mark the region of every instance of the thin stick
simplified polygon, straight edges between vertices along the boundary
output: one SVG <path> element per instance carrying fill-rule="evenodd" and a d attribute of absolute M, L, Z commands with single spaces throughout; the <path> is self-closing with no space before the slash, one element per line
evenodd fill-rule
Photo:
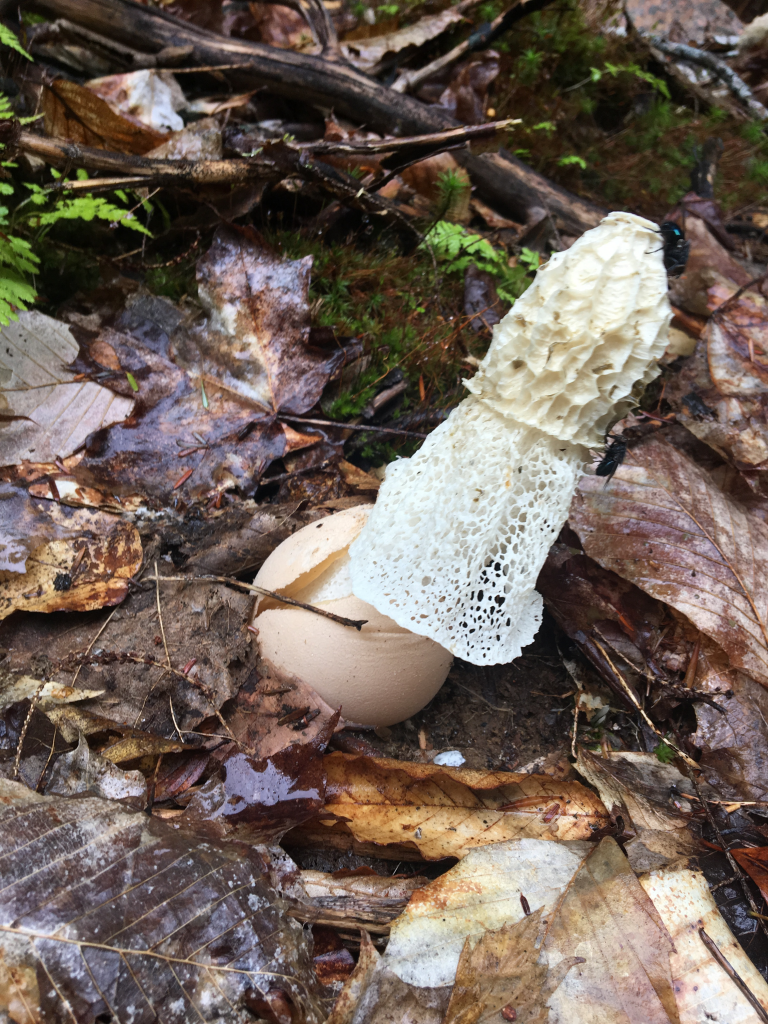
<path fill-rule="evenodd" d="M 715 821 L 708 803 L 704 799 L 693 771 L 689 768 L 687 774 L 696 792 L 698 799 L 705 811 L 708 821 L 716 836 L 726 856 L 733 871 L 739 882 L 752 911 L 758 915 L 759 912 L 748 886 L 743 872 L 730 851 Z M 761 929 L 766 937 L 768 937 L 768 928 L 765 921 L 759 921 Z"/>
<path fill-rule="evenodd" d="M 113 616 L 117 610 L 115 606 L 109 614 L 106 620 L 99 629 L 87 647 L 85 654 L 89 654 L 95 643 L 107 627 Z M 72 681 L 71 686 L 74 687 L 83 664 L 78 665 L 78 666 Z"/>
<path fill-rule="evenodd" d="M 50 751 L 45 765 L 42 771 L 35 787 L 35 791 L 39 792 L 43 780 L 49 766 L 54 753 L 56 738 L 57 738 L 58 724 L 54 724 L 54 731 Z"/>
<path fill-rule="evenodd" d="M 698 768 L 697 764 L 674 743 L 663 736 L 652 721 L 619 671 L 613 663 L 604 647 L 592 636 L 592 641 L 600 651 L 632 703 L 649 727 L 658 738 L 668 746 L 675 750 L 688 766 Z"/>
<path fill-rule="evenodd" d="M 154 561 L 156 589 L 156 600 L 159 624 L 167 661 L 168 668 L 171 669 L 171 662 L 162 618 L 159 585 L 160 580 L 157 560 Z"/>
<path fill-rule="evenodd" d="M 20 763 L 23 744 L 34 712 L 45 684 L 45 680 L 39 684 L 31 700 L 30 707 L 22 727 L 20 734 L 15 757 L 12 778 L 18 779 L 20 775 Z"/>
<path fill-rule="evenodd" d="M 278 419 L 294 423 L 342 428 L 346 430 L 372 432 L 413 437 L 424 439 L 428 434 L 392 428 L 383 427 L 372 425 L 360 425 L 343 423 L 327 420 L 305 418 L 281 414 Z"/>
<path fill-rule="evenodd" d="M 176 719 L 174 710 L 172 702 L 172 698 L 169 693 L 169 701 L 171 716 L 180 741 L 184 744 L 183 736 Z"/>
<path fill-rule="evenodd" d="M 251 584 L 246 584 L 232 577 L 212 575 L 202 575 L 198 576 L 147 577 L 149 580 L 180 582 L 184 583 L 205 582 L 216 582 L 239 588 L 246 591 L 271 598 L 279 602 L 306 610 L 325 617 L 342 625 L 355 628 L 359 631 L 368 620 L 358 620 L 347 618 L 317 607 Z"/>
<path fill-rule="evenodd" d="M 705 931 L 703 927 L 699 927 L 699 934 L 702 941 L 713 957 L 736 985 L 755 1011 L 760 1019 L 764 1024 L 768 1024 L 768 1013 L 764 1007 L 722 953 L 718 947 Z"/>

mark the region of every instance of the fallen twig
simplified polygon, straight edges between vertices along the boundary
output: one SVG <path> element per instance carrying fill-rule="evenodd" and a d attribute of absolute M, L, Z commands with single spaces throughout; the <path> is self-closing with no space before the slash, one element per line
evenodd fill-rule
<path fill-rule="evenodd" d="M 161 8 L 144 6 L 129 0 L 32 0 L 28 8 L 55 18 L 65 18 L 105 38 L 146 53 L 156 67 L 179 69 L 179 54 L 183 49 L 185 61 L 195 66 L 240 65 L 229 74 L 236 89 L 267 87 L 278 94 L 304 103 L 308 95 L 317 103 L 385 134 L 398 135 L 437 132 L 458 125 L 444 109 L 428 105 L 385 86 L 341 62 L 249 41 L 223 37 L 171 16 Z M 546 206 L 558 220 L 559 229 L 577 235 L 598 223 L 604 211 L 558 186 L 502 149 L 499 153 L 476 155 L 461 153 L 458 159 L 471 176 L 480 196 L 519 222 L 526 222 L 533 212 Z M 532 10 L 532 0 L 524 10 Z"/>
<path fill-rule="evenodd" d="M 760 1002 L 722 953 L 716 944 L 705 931 L 703 927 L 699 927 L 700 938 L 713 957 L 737 986 L 748 1001 L 764 1024 L 768 1024 L 768 1013 Z"/>
<path fill-rule="evenodd" d="M 147 580 L 159 582 L 180 582 L 185 583 L 208 582 L 216 582 L 221 583 L 263 596 L 271 598 L 279 602 L 318 614 L 342 625 L 355 628 L 360 631 L 368 620 L 356 620 L 345 617 L 252 584 L 247 584 L 232 577 L 212 575 L 201 575 L 197 576 L 180 576 L 146 577 Z"/>
<path fill-rule="evenodd" d="M 401 429 L 372 425 L 354 424 L 318 419 L 310 419 L 302 417 L 279 414 L 278 419 L 294 423 L 317 426 L 336 427 L 346 430 L 365 432 L 372 432 L 425 439 L 429 434 Z"/>
<path fill-rule="evenodd" d="M 762 120 L 768 119 L 768 109 L 755 99 L 749 87 L 744 81 L 725 61 L 711 53 L 685 44 L 672 42 L 661 36 L 640 32 L 641 37 L 651 46 L 665 55 L 698 64 L 708 69 L 724 82 L 733 95 L 748 109 L 751 115 Z"/>

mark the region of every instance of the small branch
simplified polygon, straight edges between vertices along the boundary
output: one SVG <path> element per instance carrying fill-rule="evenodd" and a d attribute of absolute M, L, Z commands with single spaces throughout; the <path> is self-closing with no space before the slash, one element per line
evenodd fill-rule
<path fill-rule="evenodd" d="M 553 0 L 518 0 L 515 4 L 489 23 L 485 24 L 446 54 L 420 69 L 405 73 L 392 84 L 392 89 L 400 93 L 412 92 L 429 79 L 458 61 L 467 53 L 487 47 L 514 24 L 529 14 L 541 10 Z"/>
<path fill-rule="evenodd" d="M 384 427 L 373 425 L 351 424 L 319 419 L 311 419 L 295 416 L 280 414 L 277 419 L 293 423 L 317 426 L 336 427 L 346 430 L 365 432 L 371 432 L 424 439 L 429 436 L 428 434 L 400 429 Z"/>
<path fill-rule="evenodd" d="M 701 926 L 698 931 L 702 941 L 713 957 L 736 985 L 753 1008 L 763 1024 L 768 1024 L 768 1013 L 764 1007 L 722 953 L 713 940 L 709 936 Z"/>
<path fill-rule="evenodd" d="M 351 627 L 359 631 L 368 620 L 359 620 L 351 619 L 257 586 L 244 583 L 232 577 L 212 575 L 202 575 L 198 576 L 163 576 L 147 577 L 149 581 L 190 583 L 203 582 L 215 582 L 220 583 L 273 599 L 281 603 L 300 608 L 325 617 L 344 626 Z"/>
<path fill-rule="evenodd" d="M 768 119 L 768 109 L 755 99 L 749 87 L 739 75 L 724 61 L 713 54 L 682 43 L 674 43 L 661 36 L 640 32 L 639 34 L 649 45 L 667 56 L 697 64 L 706 68 L 723 81 L 731 92 L 749 111 L 751 115 L 762 120 Z"/>

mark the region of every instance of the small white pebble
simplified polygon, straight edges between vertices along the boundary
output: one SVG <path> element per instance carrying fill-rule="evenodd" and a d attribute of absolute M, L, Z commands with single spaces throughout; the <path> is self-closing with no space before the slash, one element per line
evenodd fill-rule
<path fill-rule="evenodd" d="M 433 759 L 433 763 L 441 766 L 458 767 L 465 763 L 465 759 L 461 753 L 457 750 L 452 750 L 437 754 Z"/>

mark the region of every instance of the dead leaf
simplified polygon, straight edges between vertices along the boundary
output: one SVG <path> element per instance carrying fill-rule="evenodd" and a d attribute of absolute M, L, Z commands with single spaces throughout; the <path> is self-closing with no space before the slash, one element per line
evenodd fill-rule
<path fill-rule="evenodd" d="M 213 117 L 204 117 L 179 131 L 173 132 L 164 143 L 151 151 L 149 155 L 154 159 L 217 160 L 222 159 L 222 143 L 221 128 Z"/>
<path fill-rule="evenodd" d="M 765 800 L 768 790 L 768 691 L 744 673 L 731 670 L 724 656 L 706 652 L 699 659 L 701 674 L 697 676 L 697 687 L 710 692 L 730 690 L 732 695 L 723 705 L 726 711 L 725 716 L 705 705 L 696 706 L 697 728 L 690 740 L 702 750 L 701 764 L 705 777 L 724 797 L 739 800 Z"/>
<path fill-rule="evenodd" d="M 114 112 L 106 101 L 98 96 L 90 89 L 68 80 L 59 78 L 43 89 L 43 109 L 46 133 L 50 136 L 97 148 L 139 155 L 143 155 L 164 141 L 167 133 L 154 130 Z"/>
<path fill-rule="evenodd" d="M 764 899 L 768 900 L 768 847 L 759 847 L 757 848 L 732 849 L 733 855 L 739 865 L 749 876 L 759 889 Z"/>
<path fill-rule="evenodd" d="M 77 358 L 79 347 L 68 326 L 36 311 L 20 312 L 19 321 L 0 328 L 0 465 L 13 465 L 26 459 L 40 463 L 65 458 L 81 446 L 90 433 L 123 420 L 131 414 L 135 402 L 91 381 L 75 379 L 75 374 L 65 368 Z"/>
<path fill-rule="evenodd" d="M 598 1005 L 605 1021 L 639 1024 L 677 1022 L 669 966 L 672 945 L 657 912 L 644 893 L 615 841 L 606 838 L 598 846 L 581 842 L 546 842 L 522 839 L 472 850 L 454 868 L 414 893 L 404 913 L 394 922 L 382 964 L 408 985 L 433 989 L 453 983 L 466 939 L 474 942 L 490 931 L 522 921 L 527 911 L 541 910 L 545 928 L 539 952 L 543 963 L 553 968 L 575 956 L 584 958 L 584 963 L 572 967 L 549 1001 L 551 1020 L 593 1024 Z"/>
<path fill-rule="evenodd" d="M 638 882 L 624 854 L 613 839 L 604 839 L 581 863 L 556 906 L 549 915 L 542 945 L 551 963 L 571 955 L 583 956 L 585 962 L 571 970 L 549 1000 L 551 1018 L 574 1024 L 593 1024 L 597 1005 L 604 1021 L 631 1024 L 680 1024 L 670 968 L 670 956 L 675 947 L 659 913 Z"/>
<path fill-rule="evenodd" d="M 203 367 L 207 377 L 250 401 L 269 414 L 283 412 L 297 415 L 314 406 L 331 374 L 344 363 L 344 353 L 338 349 L 330 354 L 308 348 L 310 317 L 308 294 L 312 257 L 293 261 L 273 255 L 252 231 L 220 228 L 210 249 L 198 264 L 197 277 L 200 297 L 210 317 L 206 327 L 187 339 L 180 339 L 173 356 L 179 364 L 199 372 Z"/>
<path fill-rule="evenodd" d="M 132 420 L 89 435 L 85 454 L 77 470 L 77 479 L 106 489 L 117 479 L 127 492 L 134 491 L 169 502 L 175 498 L 210 496 L 238 486 L 251 486 L 273 459 L 283 456 L 287 443 L 285 429 L 250 404 L 213 384 L 204 383 L 208 409 L 204 407 L 200 378 L 196 381 L 166 358 L 125 335 L 109 330 L 101 332 L 118 354 L 124 368 L 133 375 L 139 386 L 139 405 Z"/>
<path fill-rule="evenodd" d="M 486 121 L 487 95 L 488 86 L 497 77 L 499 70 L 499 53 L 490 49 L 474 55 L 467 61 L 458 64 L 452 72 L 451 80 L 440 96 L 438 103 L 462 124 L 480 124 Z"/>
<path fill-rule="evenodd" d="M 339 720 L 337 711 L 313 740 L 289 746 L 268 757 L 257 760 L 240 751 L 230 754 L 222 763 L 215 776 L 198 791 L 187 806 L 183 820 L 190 827 L 208 826 L 205 833 L 223 838 L 253 841 L 277 841 L 288 830 L 317 813 L 324 806 L 326 784 L 322 753 Z"/>
<path fill-rule="evenodd" d="M 65 505 L 77 508 L 92 508 L 113 514 L 121 515 L 134 513 L 146 506 L 146 498 L 141 494 L 115 495 L 79 484 L 76 479 L 60 476 L 53 466 L 54 471 L 48 474 L 48 482 L 30 484 L 28 491 L 30 496 L 58 502 Z"/>
<path fill-rule="evenodd" d="M 63 686 L 57 683 L 43 681 L 29 675 L 15 675 L 0 668 L 0 710 L 23 700 L 31 699 L 37 695 L 36 705 L 43 711 L 61 704 L 75 702 L 100 696 L 104 690 L 77 690 L 70 686 Z"/>
<path fill-rule="evenodd" d="M 598 562 L 684 614 L 727 653 L 733 665 L 768 685 L 768 527 L 718 490 L 708 474 L 683 453 L 656 437 L 628 451 L 626 461 L 606 489 L 598 477 L 583 477 L 571 508 L 570 523 L 582 541 L 585 551 Z"/>
<path fill-rule="evenodd" d="M 10 499 L 3 506 L 4 518 L 3 531 L 7 531 L 6 551 L 10 550 L 9 569 L 0 570 L 0 620 L 16 610 L 44 612 L 66 611 L 86 611 L 121 603 L 128 593 L 128 580 L 141 568 L 142 546 L 138 531 L 131 523 L 106 513 L 90 509 L 74 509 L 52 502 L 34 501 L 10 485 L 0 485 Z"/>
<path fill-rule="evenodd" d="M 686 239 L 692 244 L 684 273 L 670 282 L 670 302 L 688 312 L 706 317 L 709 313 L 708 288 L 717 281 L 727 284 L 731 283 L 737 287 L 748 283 L 750 276 L 721 244 L 703 221 L 697 217 L 686 218 L 684 227 Z M 677 218 L 681 225 L 683 218 Z"/>
<path fill-rule="evenodd" d="M 628 823 L 636 828 L 660 832 L 681 830 L 687 826 L 690 816 L 690 806 L 685 798 L 689 796 L 695 800 L 695 792 L 689 779 L 673 765 L 660 762 L 654 753 L 627 751 L 614 751 L 607 757 L 599 757 L 580 747 L 578 753 L 576 768 L 585 779 L 596 788 L 606 808 L 628 814 Z M 705 798 L 717 795 L 705 783 L 702 791 Z"/>
<path fill-rule="evenodd" d="M 202 842 L 157 820 L 96 797 L 41 796 L 16 783 L 0 780 L 3 807 L 0 876 L 3 898 L 0 914 L 0 1010 L 23 1006 L 23 1021 L 71 1019 L 92 1021 L 105 1013 L 118 1020 L 156 1019 L 160 1005 L 164 1019 L 184 1021 L 200 1016 L 200 1006 L 223 1024 L 239 1022 L 251 1013 L 259 1016 L 292 1008 L 297 1020 L 317 1024 L 325 1017 L 302 927 L 285 916 L 280 899 L 265 879 L 264 863 L 256 850 Z"/>
<path fill-rule="evenodd" d="M 204 742 L 191 731 L 234 695 L 255 669 L 256 649 L 246 628 L 252 613 L 251 597 L 218 584 L 161 584 L 161 609 L 172 669 L 168 670 L 157 614 L 157 598 L 154 586 L 131 594 L 120 608 L 109 614 L 67 617 L 66 623 L 33 615 L 7 624 L 2 643 L 9 651 L 6 662 L 9 671 L 45 677 L 69 686 L 79 667 L 77 687 L 106 690 L 105 695 L 89 704 L 89 711 L 109 722 L 116 729 L 145 731 L 174 744 L 178 741 L 177 724 L 182 731 L 182 748 L 177 745 L 167 749 L 183 749 L 183 744 Z M 229 738 L 219 721 L 215 734 Z"/>
<path fill-rule="evenodd" d="M 306 51 L 310 52 L 315 49 L 314 39 L 306 21 L 298 11 L 280 4 L 260 3 L 252 1 L 247 4 L 252 20 L 253 28 L 245 33 L 248 37 L 277 48 Z"/>
<path fill-rule="evenodd" d="M 427 860 L 465 856 L 471 848 L 501 842 L 516 837 L 587 839 L 593 825 L 601 827 L 609 822 L 603 804 L 585 787 L 576 782 L 560 782 L 548 776 L 522 775 L 503 772 L 483 772 L 335 753 L 324 758 L 327 775 L 326 806 L 317 819 L 331 830 L 353 835 L 356 840 L 384 845 L 391 843 L 408 844 Z"/>
<path fill-rule="evenodd" d="M 345 983 L 325 1024 L 352 1024 L 360 1001 L 370 985 L 373 973 L 380 957 L 367 932 L 361 931 L 360 952 L 357 965 Z"/>
<path fill-rule="evenodd" d="M 583 962 L 582 958 L 564 958 L 553 971 L 546 963 L 539 963 L 539 950 L 536 946 L 539 935 L 543 907 L 513 924 L 506 924 L 496 931 L 488 931 L 474 944 L 467 937 L 459 962 L 450 1002 L 443 1024 L 476 1024 L 482 1022 L 498 1021 L 499 1012 L 506 1007 L 516 1015 L 512 1019 L 524 1024 L 545 1024 L 550 1019 L 546 1002 L 571 967 Z"/>
<path fill-rule="evenodd" d="M 455 7 L 450 7 L 436 15 L 427 15 L 412 24 L 401 29 L 379 35 L 373 35 L 364 39 L 346 39 L 342 45 L 342 50 L 356 67 L 366 71 L 373 69 L 388 53 L 399 53 L 407 48 L 420 48 L 430 41 L 436 38 L 464 19 L 463 12 Z"/>
<path fill-rule="evenodd" d="M 183 118 L 176 112 L 186 106 L 186 99 L 174 75 L 169 70 L 143 69 L 138 71 L 104 77 L 90 80 L 87 84 L 87 88 L 105 101 L 116 115 L 159 134 L 171 131 L 178 132 L 184 129 Z"/>
<path fill-rule="evenodd" d="M 742 464 L 742 468 L 764 469 L 768 462 L 768 429 L 765 422 L 768 402 L 768 302 L 756 292 L 748 291 L 720 314 L 711 317 L 692 357 L 687 360 L 679 375 L 670 382 L 669 400 L 679 419 L 697 437 L 704 441 L 725 457 Z M 715 307 L 728 299 L 735 289 L 715 284 L 709 288 L 710 305 Z"/>
<path fill-rule="evenodd" d="M 139 770 L 125 771 L 101 755 L 90 750 L 86 738 L 81 734 L 77 747 L 74 751 L 60 755 L 56 761 L 45 788 L 45 794 L 67 796 L 88 792 L 105 799 L 125 801 L 138 810 L 143 809 L 147 801 L 147 781 Z"/>
<path fill-rule="evenodd" d="M 680 1024 L 696 1024 L 708 1020 L 718 1020 L 732 1024 L 755 1024 L 757 1019 L 754 1009 L 712 956 L 697 933 L 703 928 L 768 1012 L 768 985 L 737 941 L 718 910 L 706 879 L 702 872 L 683 864 L 642 875 L 639 880 L 662 919 L 674 944 L 674 950 L 669 957 L 679 1016 Z"/>
<path fill-rule="evenodd" d="M 499 323 L 501 318 L 502 304 L 497 293 L 493 276 L 489 273 L 478 269 L 472 264 L 466 268 L 464 286 L 464 311 L 467 316 L 472 317 L 471 324 L 472 330 L 479 331 L 484 327 L 491 330 L 495 324 Z"/>
<path fill-rule="evenodd" d="M 297 742 L 305 743 L 314 740 L 325 728 L 335 712 L 312 688 L 298 681 L 289 684 L 266 677 L 255 676 L 241 687 L 226 715 L 227 724 L 240 749 L 246 750 L 255 758 L 268 757 Z M 238 748 L 233 742 L 219 748 L 214 755 L 220 760 L 226 758 Z M 220 724 L 214 720 L 213 731 L 220 731 Z"/>

